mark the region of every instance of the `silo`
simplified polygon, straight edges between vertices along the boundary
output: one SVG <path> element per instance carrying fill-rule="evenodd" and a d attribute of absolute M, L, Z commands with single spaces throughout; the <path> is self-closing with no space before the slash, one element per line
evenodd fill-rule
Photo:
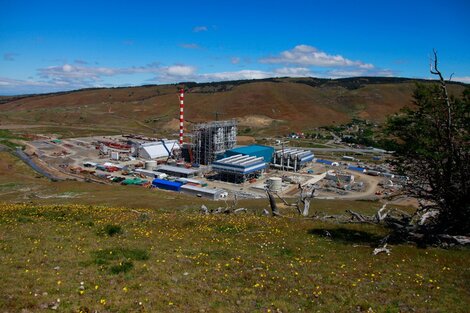
<path fill-rule="evenodd" d="M 279 177 L 272 177 L 268 179 L 267 185 L 270 191 L 275 191 L 273 192 L 280 191 L 281 191 L 282 185 L 282 179 Z"/>
<path fill-rule="evenodd" d="M 145 169 L 150 170 L 155 170 L 153 169 L 157 166 L 157 162 L 153 160 L 149 160 L 151 161 L 146 161 L 145 164 Z"/>

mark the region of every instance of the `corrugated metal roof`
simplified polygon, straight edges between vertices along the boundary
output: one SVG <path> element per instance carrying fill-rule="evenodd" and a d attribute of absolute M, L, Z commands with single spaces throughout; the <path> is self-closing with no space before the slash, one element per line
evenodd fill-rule
<path fill-rule="evenodd" d="M 247 155 L 235 155 L 237 156 L 232 156 L 213 162 L 212 166 L 213 170 L 224 172 L 224 171 L 235 172 L 242 174 L 247 174 L 256 171 L 261 170 L 267 167 L 267 163 L 265 162 L 263 157 L 259 157 Z"/>
<path fill-rule="evenodd" d="M 252 156 L 246 155 L 239 155 L 236 157 L 230 157 L 219 160 L 214 162 L 213 164 L 218 165 L 223 165 L 227 166 L 240 167 L 240 168 L 248 166 L 253 164 L 254 163 L 264 163 L 264 159 L 261 157 Z"/>
<path fill-rule="evenodd" d="M 225 192 L 221 189 L 211 189 L 203 187 L 194 186 L 190 185 L 182 185 L 181 188 L 181 190 L 190 190 L 202 193 L 210 194 L 215 195 Z"/>
<path fill-rule="evenodd" d="M 348 169 L 351 170 L 362 172 L 364 172 L 367 170 L 364 168 L 352 166 L 349 166 Z"/>
<path fill-rule="evenodd" d="M 316 162 L 319 163 L 330 165 L 332 165 L 333 162 L 328 160 L 318 159 L 317 158 Z"/>
<path fill-rule="evenodd" d="M 154 179 L 152 182 L 153 185 L 165 185 L 175 187 L 181 187 L 183 183 L 171 181 L 160 179 Z"/>
<path fill-rule="evenodd" d="M 175 140 L 168 140 L 163 142 L 159 141 L 147 143 L 142 144 L 140 147 L 140 154 L 143 154 L 142 157 L 147 158 L 153 159 L 158 158 L 165 157 L 169 156 L 169 151 L 173 148 L 177 146 L 177 141 Z"/>
<path fill-rule="evenodd" d="M 185 167 L 178 167 L 166 165 L 160 165 L 162 166 L 158 166 L 157 169 L 159 171 L 169 171 L 173 172 L 178 173 L 189 175 L 193 174 L 194 175 L 198 173 L 198 170 L 183 168 Z"/>

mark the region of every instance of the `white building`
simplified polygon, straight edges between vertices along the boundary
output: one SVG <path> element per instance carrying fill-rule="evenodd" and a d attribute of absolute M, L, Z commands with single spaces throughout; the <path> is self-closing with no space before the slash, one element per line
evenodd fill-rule
<path fill-rule="evenodd" d="M 177 140 L 160 140 L 162 141 L 157 141 L 145 143 L 140 144 L 138 150 L 138 157 L 145 159 L 156 159 L 165 157 L 169 157 L 172 153 L 170 152 L 180 148 Z"/>

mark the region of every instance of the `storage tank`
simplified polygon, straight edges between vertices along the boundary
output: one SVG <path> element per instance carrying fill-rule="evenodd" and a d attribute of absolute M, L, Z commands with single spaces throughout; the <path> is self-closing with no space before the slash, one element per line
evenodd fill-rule
<path fill-rule="evenodd" d="M 150 170 L 152 170 L 157 166 L 157 162 L 153 160 L 149 160 L 151 161 L 146 161 L 145 164 L 145 169 Z"/>
<path fill-rule="evenodd" d="M 282 179 L 279 177 L 272 177 L 268 179 L 267 185 L 269 189 L 269 190 L 274 191 L 280 191 L 282 187 Z"/>

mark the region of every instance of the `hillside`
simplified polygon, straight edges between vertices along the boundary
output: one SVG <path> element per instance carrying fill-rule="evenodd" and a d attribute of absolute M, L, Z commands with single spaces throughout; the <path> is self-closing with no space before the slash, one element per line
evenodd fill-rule
<path fill-rule="evenodd" d="M 258 80 L 205 83 L 183 83 L 187 89 L 185 104 L 185 118 L 190 122 L 214 120 L 217 111 L 220 119 L 233 118 L 239 119 L 241 127 L 251 128 L 256 135 L 279 134 L 291 131 L 302 131 L 319 126 L 344 123 L 355 117 L 381 122 L 389 115 L 412 103 L 412 93 L 416 80 L 401 78 L 360 77 L 334 80 L 311 78 L 278 78 Z M 5 129 L 9 124 L 22 125 L 33 125 L 49 130 L 53 127 L 83 129 L 93 129 L 112 132 L 128 131 L 151 132 L 168 135 L 177 131 L 179 106 L 176 92 L 178 85 L 151 85 L 138 87 L 89 89 L 60 93 L 0 98 L 0 119 Z M 450 87 L 452 93 L 462 93 L 465 84 L 453 83 Z"/>
<path fill-rule="evenodd" d="M 1 238 L 0 271 L 4 291 L 0 296 L 0 311 L 5 312 L 37 312 L 49 309 L 61 312 L 358 312 L 467 312 L 469 303 L 468 282 L 468 250 L 420 249 L 406 245 L 394 245 L 391 254 L 372 255 L 372 247 L 383 235 L 383 229 L 372 225 L 338 225 L 307 220 L 292 221 L 248 214 L 211 216 L 188 212 L 180 213 L 142 208 L 135 209 L 80 205 L 60 205 L 14 204 L 0 203 L 0 226 Z"/>

